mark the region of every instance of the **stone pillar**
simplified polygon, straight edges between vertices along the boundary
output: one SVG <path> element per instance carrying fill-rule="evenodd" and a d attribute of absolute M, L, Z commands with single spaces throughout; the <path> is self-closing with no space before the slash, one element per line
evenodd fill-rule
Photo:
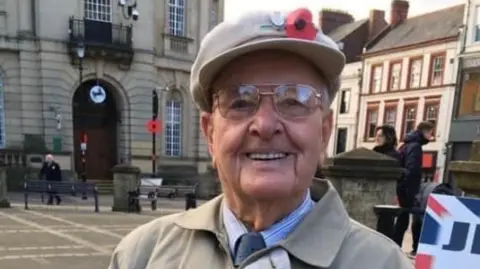
<path fill-rule="evenodd" d="M 116 166 L 112 169 L 113 175 L 113 202 L 112 211 L 123 212 L 129 212 L 129 200 L 128 192 L 134 191 L 138 188 L 140 180 L 140 173 L 141 171 L 138 167 L 127 164 L 121 164 Z"/>
<path fill-rule="evenodd" d="M 0 167 L 0 208 L 9 208 L 10 206 L 10 204 L 7 198 L 8 193 L 7 192 L 7 178 L 6 167 Z"/>
<path fill-rule="evenodd" d="M 470 157 L 468 161 L 451 161 L 449 165 L 449 169 L 452 173 L 453 177 L 456 182 L 457 186 L 469 196 L 476 197 L 480 197 L 480 140 L 476 140 L 478 141 L 473 141 L 470 154 Z"/>
<path fill-rule="evenodd" d="M 375 205 L 384 204 L 392 204 L 396 195 L 396 182 L 401 176 L 403 171 L 396 160 L 386 155 L 375 152 L 365 148 L 358 148 L 351 151 L 340 154 L 328 159 L 322 171 L 323 175 L 335 186 L 341 197 L 350 216 L 357 221 L 373 229 L 376 229 L 377 218 L 373 210 Z"/>

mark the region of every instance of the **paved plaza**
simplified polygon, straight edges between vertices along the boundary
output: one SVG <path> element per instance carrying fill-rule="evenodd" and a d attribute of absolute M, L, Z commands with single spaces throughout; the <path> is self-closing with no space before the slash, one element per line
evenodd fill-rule
<path fill-rule="evenodd" d="M 29 210 L 24 210 L 21 201 L 14 201 L 11 209 L 0 209 L 0 269 L 45 269 L 58 268 L 81 269 L 96 269 L 107 268 L 112 251 L 121 238 L 137 226 L 150 221 L 160 216 L 182 211 L 184 206 L 182 201 L 160 201 L 158 210 L 152 212 L 146 203 L 143 207 L 144 211 L 140 214 L 114 213 L 108 205 L 101 205 L 99 213 L 93 213 L 93 201 L 82 201 L 86 204 L 75 204 L 68 200 L 64 205 L 56 206 L 46 206 L 36 202 L 32 203 Z"/>
<path fill-rule="evenodd" d="M 160 200 L 158 210 L 152 212 L 147 203 L 143 204 L 143 212 L 139 214 L 132 214 L 111 212 L 110 199 L 107 195 L 101 204 L 99 213 L 93 213 L 93 200 L 79 201 L 69 197 L 62 206 L 48 206 L 41 204 L 38 197 L 32 197 L 32 203 L 29 210 L 24 210 L 23 201 L 14 195 L 10 195 L 12 199 L 12 208 L 6 209 L 0 209 L 0 269 L 45 269 L 58 268 L 81 269 L 107 269 L 111 253 L 122 237 L 136 227 L 160 216 L 183 211 L 184 204 L 182 200 Z M 405 251 L 411 251 L 411 236 L 407 233 L 404 246 Z"/>

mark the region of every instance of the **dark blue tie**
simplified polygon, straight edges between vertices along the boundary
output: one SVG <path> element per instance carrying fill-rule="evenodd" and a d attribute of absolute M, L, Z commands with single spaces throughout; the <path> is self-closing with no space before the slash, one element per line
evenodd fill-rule
<path fill-rule="evenodd" d="M 235 250 L 234 257 L 234 262 L 235 266 L 239 266 L 246 258 L 255 252 L 260 250 L 266 248 L 265 242 L 261 234 L 252 232 L 244 234 L 236 241 L 234 249 Z"/>

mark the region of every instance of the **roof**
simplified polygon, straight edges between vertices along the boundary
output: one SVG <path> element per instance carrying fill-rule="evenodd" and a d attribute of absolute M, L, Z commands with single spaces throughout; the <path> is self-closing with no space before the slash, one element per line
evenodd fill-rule
<path fill-rule="evenodd" d="M 448 8 L 409 18 L 394 28 L 388 27 L 387 32 L 379 35 L 378 38 L 367 51 L 367 53 L 377 52 L 421 43 L 435 40 L 444 39 L 450 37 L 454 37 L 458 35 L 458 30 L 463 24 L 464 9 L 465 5 L 462 4 Z"/>
<path fill-rule="evenodd" d="M 329 33 L 328 32 L 328 36 L 332 38 L 335 42 L 339 42 L 346 38 L 349 35 L 360 27 L 365 23 L 368 22 L 368 19 L 361 19 L 363 20 L 358 20 L 353 22 L 342 25 L 338 27 Z"/>

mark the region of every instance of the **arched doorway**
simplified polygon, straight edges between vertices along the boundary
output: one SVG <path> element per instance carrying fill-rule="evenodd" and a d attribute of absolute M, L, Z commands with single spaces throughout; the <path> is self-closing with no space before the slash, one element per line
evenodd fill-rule
<path fill-rule="evenodd" d="M 115 99 L 113 86 L 101 80 L 90 80 L 83 83 L 75 92 L 73 98 L 73 116 L 75 169 L 80 175 L 82 168 L 81 143 L 85 137 L 87 138 L 86 163 L 86 173 L 87 179 L 100 180 L 113 178 L 110 172 L 111 168 L 117 164 L 117 133 L 118 115 L 117 104 Z"/>

